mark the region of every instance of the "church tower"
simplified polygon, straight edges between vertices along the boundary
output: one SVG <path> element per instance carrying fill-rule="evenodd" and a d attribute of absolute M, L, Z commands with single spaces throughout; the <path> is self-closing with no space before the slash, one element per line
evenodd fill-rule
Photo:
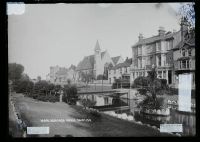
<path fill-rule="evenodd" d="M 94 71 L 95 69 L 94 73 L 95 71 L 95 77 L 97 78 L 98 75 L 101 74 L 102 70 L 101 72 L 102 68 L 101 70 L 101 51 L 100 46 L 98 40 L 97 41 L 94 49 L 95 55 L 94 56 L 95 62 Z"/>

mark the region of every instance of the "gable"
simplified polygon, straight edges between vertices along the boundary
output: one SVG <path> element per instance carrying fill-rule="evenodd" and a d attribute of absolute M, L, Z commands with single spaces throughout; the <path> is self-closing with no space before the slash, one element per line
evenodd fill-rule
<path fill-rule="evenodd" d="M 76 70 L 84 70 L 93 69 L 94 67 L 94 55 L 90 55 L 90 56 L 83 57 L 85 58 L 80 62 L 79 63 Z"/>

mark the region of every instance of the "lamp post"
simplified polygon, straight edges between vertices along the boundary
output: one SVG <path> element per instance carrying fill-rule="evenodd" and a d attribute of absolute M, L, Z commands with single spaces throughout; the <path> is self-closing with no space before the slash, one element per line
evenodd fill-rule
<path fill-rule="evenodd" d="M 102 77 L 102 93 L 103 91 L 103 75 Z"/>

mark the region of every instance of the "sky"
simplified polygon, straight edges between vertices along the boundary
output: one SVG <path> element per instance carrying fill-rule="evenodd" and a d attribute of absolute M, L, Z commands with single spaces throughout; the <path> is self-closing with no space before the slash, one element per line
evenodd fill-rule
<path fill-rule="evenodd" d="M 42 79 L 46 79 L 46 75 L 50 72 L 50 66 L 60 65 L 58 66 L 68 67 L 72 64 L 77 66 L 80 61 L 86 56 L 94 54 L 94 48 L 97 40 L 98 40 L 102 51 L 107 50 L 111 57 L 121 55 L 124 59 L 132 57 L 131 46 L 137 42 L 139 33 L 142 33 L 146 38 L 158 34 L 158 28 L 162 25 L 166 31 L 180 30 L 179 22 L 179 18 L 177 15 L 177 11 L 180 6 L 180 3 L 164 3 L 160 4 L 154 3 L 110 4 L 64 4 L 61 3 L 57 4 L 25 4 L 22 12 L 17 15 L 16 13 L 8 12 L 8 60 L 10 64 L 15 62 L 23 65 L 25 69 L 24 72 L 28 74 L 30 78 L 36 78 L 41 75 Z"/>

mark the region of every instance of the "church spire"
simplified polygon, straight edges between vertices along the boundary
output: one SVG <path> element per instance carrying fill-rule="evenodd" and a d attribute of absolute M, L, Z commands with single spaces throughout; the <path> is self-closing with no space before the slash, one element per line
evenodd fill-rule
<path fill-rule="evenodd" d="M 100 47 L 98 40 L 97 41 L 95 47 L 94 51 L 95 50 L 96 51 L 100 51 L 101 50 Z"/>

